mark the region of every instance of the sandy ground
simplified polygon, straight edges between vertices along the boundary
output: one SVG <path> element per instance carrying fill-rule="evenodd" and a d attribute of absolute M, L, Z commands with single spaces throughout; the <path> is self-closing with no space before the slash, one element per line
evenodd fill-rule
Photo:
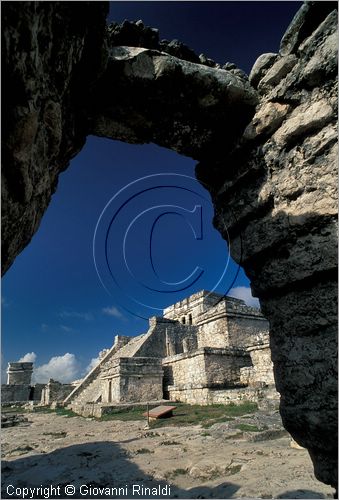
<path fill-rule="evenodd" d="M 268 439 L 267 431 L 258 438 L 259 433 L 239 433 L 232 422 L 217 424 L 206 430 L 200 426 L 178 427 L 167 427 L 151 430 L 145 429 L 145 422 L 97 421 L 80 417 L 68 417 L 49 414 L 29 413 L 28 422 L 2 430 L 2 498 L 40 498 L 69 498 L 74 493 L 73 498 L 231 498 L 333 498 L 333 489 L 315 480 L 311 461 L 306 450 L 290 448 L 290 439 L 288 435 L 274 439 Z M 267 416 L 270 429 L 277 429 L 276 420 L 278 415 Z M 43 489 L 25 490 L 39 487 Z M 151 491 L 144 488 L 156 488 Z"/>

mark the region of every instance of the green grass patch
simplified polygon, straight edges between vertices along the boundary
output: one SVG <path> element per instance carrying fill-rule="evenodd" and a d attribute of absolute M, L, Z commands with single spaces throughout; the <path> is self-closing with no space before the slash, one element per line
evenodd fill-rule
<path fill-rule="evenodd" d="M 55 414 L 61 416 L 74 417 L 78 415 L 71 410 L 64 408 L 56 408 L 54 411 Z"/>
<path fill-rule="evenodd" d="M 220 423 L 232 421 L 234 420 L 234 417 L 229 417 L 222 415 L 224 416 L 218 417 L 220 418 L 207 419 L 207 420 L 202 422 L 201 425 L 204 428 L 209 428 L 213 425 L 217 423 Z"/>
<path fill-rule="evenodd" d="M 179 468 L 178 468 L 174 470 L 169 472 L 166 476 L 166 479 L 172 479 L 180 475 L 185 475 L 187 473 L 187 469 Z"/>
<path fill-rule="evenodd" d="M 216 423 L 231 421 L 236 417 L 257 411 L 257 403 L 245 402 L 238 405 L 233 404 L 223 405 L 219 404 L 215 405 L 202 406 L 198 405 L 190 405 L 182 403 L 175 403 L 176 409 L 173 413 L 172 417 L 158 419 L 150 421 L 150 425 L 151 429 L 169 426 L 175 426 L 202 425 L 205 429 Z M 138 406 L 134 407 L 116 407 L 111 409 L 110 413 L 105 414 L 96 420 L 107 421 L 117 420 L 124 421 L 135 421 L 139 420 L 147 422 L 147 418 L 143 414 L 146 410 L 145 406 Z"/>
<path fill-rule="evenodd" d="M 243 432 L 239 432 L 235 434 L 228 437 L 225 437 L 225 439 L 239 439 L 243 438 Z"/>
<path fill-rule="evenodd" d="M 36 413 L 55 413 L 55 409 L 51 409 L 50 407 L 46 406 L 37 406 L 33 408 L 33 412 Z"/>
<path fill-rule="evenodd" d="M 55 414 L 61 416 L 66 416 L 70 417 L 77 416 L 74 412 L 68 409 L 64 408 L 59 408 L 53 409 L 47 406 L 35 406 L 31 409 L 27 409 L 17 406 L 19 407 L 11 407 L 2 409 L 2 413 L 4 414 L 21 413 L 30 413 Z"/>
<path fill-rule="evenodd" d="M 205 406 L 176 403 L 177 408 L 173 413 L 173 417 L 160 419 L 151 422 L 151 428 L 157 428 L 167 426 L 174 426 L 201 425 L 205 428 L 208 428 L 214 424 L 233 420 L 236 417 L 255 412 L 257 409 L 257 403 L 245 402 L 238 405 L 233 404 L 225 405 L 211 405 Z"/>
<path fill-rule="evenodd" d="M 70 410 L 66 408 L 57 408 L 53 409 L 49 407 L 45 406 L 41 406 L 41 407 L 36 406 L 33 410 L 34 413 L 53 414 L 60 416 L 65 416 L 70 417 L 79 416 L 71 410 Z"/>
<path fill-rule="evenodd" d="M 142 415 L 146 410 L 146 407 L 140 408 L 141 407 L 129 408 L 117 407 L 111 409 L 110 413 L 106 413 L 97 420 L 105 421 L 118 420 L 125 421 L 129 421 L 142 420 L 146 421 L 148 419 Z"/>
<path fill-rule="evenodd" d="M 235 426 L 235 427 L 240 430 L 244 432 L 248 431 L 249 432 L 261 432 L 262 429 L 259 429 L 257 426 L 248 424 L 240 423 Z"/>
<path fill-rule="evenodd" d="M 244 401 L 244 402 L 238 405 L 231 403 L 226 406 L 224 406 L 226 414 L 233 417 L 241 416 L 252 413 L 256 412 L 258 410 L 258 406 L 257 403 L 248 401 Z"/>
<path fill-rule="evenodd" d="M 150 422 L 150 428 L 159 428 L 167 426 L 179 426 L 200 425 L 204 428 L 208 428 L 215 424 L 230 421 L 236 417 L 254 413 L 257 409 L 258 404 L 246 401 L 238 405 L 231 403 L 227 405 L 218 404 L 205 406 L 195 405 L 190 405 L 182 403 L 174 403 L 178 407 L 173 413 L 173 417 L 158 419 Z M 116 407 L 111 409 L 110 413 L 106 413 L 102 417 L 94 419 L 101 421 L 112 421 L 116 420 L 125 421 L 147 421 L 147 419 L 143 414 L 146 410 L 146 406 L 137 406 L 133 407 Z M 61 416 L 73 417 L 78 415 L 71 410 L 64 408 L 59 408 L 53 409 L 46 407 L 35 406 L 32 412 L 43 413 L 48 413 Z M 28 411 L 20 407 L 6 408 L 6 413 L 25 413 Z"/>

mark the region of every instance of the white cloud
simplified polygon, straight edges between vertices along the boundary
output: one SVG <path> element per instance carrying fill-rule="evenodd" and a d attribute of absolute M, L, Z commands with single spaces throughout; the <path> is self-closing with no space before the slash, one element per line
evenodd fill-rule
<path fill-rule="evenodd" d="M 65 325 L 60 325 L 61 330 L 62 330 L 67 333 L 72 333 L 76 332 L 76 330 L 72 328 Z"/>
<path fill-rule="evenodd" d="M 50 359 L 47 363 L 42 365 L 35 368 L 33 374 L 33 379 L 34 383 L 47 383 L 50 378 L 58 381 L 64 383 L 68 383 L 76 379 L 79 375 L 79 364 L 74 354 L 66 353 L 62 356 L 55 356 Z"/>
<path fill-rule="evenodd" d="M 63 311 L 59 313 L 59 317 L 64 318 L 70 318 L 81 319 L 87 321 L 93 320 L 93 316 L 91 313 L 87 312 L 67 311 Z"/>
<path fill-rule="evenodd" d="M 251 293 L 251 289 L 248 287 L 243 286 L 239 286 L 231 289 L 228 295 L 236 298 L 244 300 L 247 305 L 253 307 L 260 308 L 259 300 L 257 298 L 253 297 Z"/>
<path fill-rule="evenodd" d="M 33 352 L 29 353 L 27 353 L 18 360 L 20 362 L 35 362 L 37 357 L 35 353 Z"/>
<path fill-rule="evenodd" d="M 85 371 L 86 374 L 90 372 L 99 362 L 100 361 L 99 357 L 95 357 L 97 358 L 92 358 Z"/>
<path fill-rule="evenodd" d="M 98 364 L 101 360 L 108 352 L 110 349 L 111 348 L 107 348 L 100 351 L 97 357 L 91 359 L 90 363 L 89 363 L 84 372 L 84 375 L 88 374 L 94 367 L 98 365 Z"/>
<path fill-rule="evenodd" d="M 107 307 L 102 309 L 102 311 L 104 314 L 118 318 L 122 318 L 122 314 L 120 312 L 115 306 L 110 306 L 112 307 Z"/>

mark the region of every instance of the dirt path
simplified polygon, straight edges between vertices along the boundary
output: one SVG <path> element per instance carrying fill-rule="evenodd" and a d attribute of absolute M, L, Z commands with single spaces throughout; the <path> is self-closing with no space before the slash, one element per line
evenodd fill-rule
<path fill-rule="evenodd" d="M 143 498 L 245 498 L 332 498 L 333 490 L 315 479 L 311 462 L 306 450 L 291 449 L 289 436 L 267 440 L 270 436 L 268 431 L 259 438 L 255 433 L 241 433 L 228 422 L 215 425 L 206 430 L 199 426 L 179 427 L 165 427 L 146 431 L 144 422 L 96 421 L 80 417 L 68 417 L 51 414 L 32 413 L 27 415 L 29 422 L 2 430 L 3 471 L 2 476 L 2 498 L 20 498 L 27 487 L 44 487 L 46 490 L 31 490 L 32 498 L 67 498 L 65 491 L 66 485 L 71 485 L 75 492 L 74 498 Z M 144 490 L 144 496 L 142 488 L 157 488 L 152 491 Z M 97 496 L 103 486 L 108 489 Z"/>

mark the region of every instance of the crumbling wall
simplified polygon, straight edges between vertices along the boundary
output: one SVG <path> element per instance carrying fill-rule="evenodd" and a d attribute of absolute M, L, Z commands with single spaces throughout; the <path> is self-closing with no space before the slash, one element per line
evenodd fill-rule
<path fill-rule="evenodd" d="M 179 322 L 161 317 L 152 317 L 149 321 L 149 328 L 144 342 L 136 354 L 139 357 L 152 357 L 163 358 L 171 354 L 171 355 L 181 353 L 188 349 L 193 349 L 197 344 L 197 331 L 196 327 L 183 325 Z"/>
<path fill-rule="evenodd" d="M 73 391 L 74 387 L 72 384 L 64 384 L 54 380 L 50 379 L 41 392 L 41 405 L 49 405 L 54 402 L 58 402 L 62 401 Z"/>
<path fill-rule="evenodd" d="M 31 391 L 30 396 L 33 401 L 41 401 L 42 393 L 43 390 L 46 384 L 38 383 L 33 386 Z"/>
<path fill-rule="evenodd" d="M 198 327 L 197 334 L 197 344 L 199 348 L 206 347 L 225 348 L 229 346 L 238 346 L 238 347 L 251 345 L 257 341 L 257 337 L 268 333 L 268 323 L 259 310 L 248 306 L 242 300 L 202 290 L 165 309 L 164 314 L 166 319 L 175 319 L 186 326 L 194 325 Z"/>
<path fill-rule="evenodd" d="M 250 354 L 252 366 L 241 368 L 240 373 L 241 371 L 240 377 L 241 383 L 251 386 L 264 386 L 269 385 L 274 386 L 275 384 L 273 369 L 273 364 L 271 358 L 271 351 L 268 343 L 247 348 L 246 351 Z"/>
<path fill-rule="evenodd" d="M 259 409 L 278 409 L 280 400 L 279 395 L 273 388 L 254 388 L 252 387 L 225 389 L 193 388 L 179 389 L 174 386 L 168 387 L 168 399 L 193 405 L 196 404 L 203 405 L 220 404 L 224 405 L 231 404 L 242 404 L 245 402 L 252 402 L 257 403 Z"/>
<path fill-rule="evenodd" d="M 18 385 L 13 384 L 9 385 L 5 384 L 1 384 L 1 403 L 10 402 L 14 402 L 19 401 L 17 402 L 29 401 L 30 392 L 31 390 L 31 386 L 22 384 Z"/>
<path fill-rule="evenodd" d="M 8 362 L 7 377 L 7 384 L 21 385 L 31 385 L 31 379 L 33 371 L 33 362 Z"/>
<path fill-rule="evenodd" d="M 202 290 L 164 309 L 164 317 L 170 319 L 180 321 L 181 323 L 184 318 L 186 326 L 190 324 L 190 315 L 192 320 L 192 324 L 195 325 L 199 322 L 201 316 L 212 309 L 216 312 L 220 310 L 224 312 L 225 308 L 222 295 L 204 290 Z M 237 301 L 239 299 L 228 298 L 228 300 L 233 300 Z"/>

